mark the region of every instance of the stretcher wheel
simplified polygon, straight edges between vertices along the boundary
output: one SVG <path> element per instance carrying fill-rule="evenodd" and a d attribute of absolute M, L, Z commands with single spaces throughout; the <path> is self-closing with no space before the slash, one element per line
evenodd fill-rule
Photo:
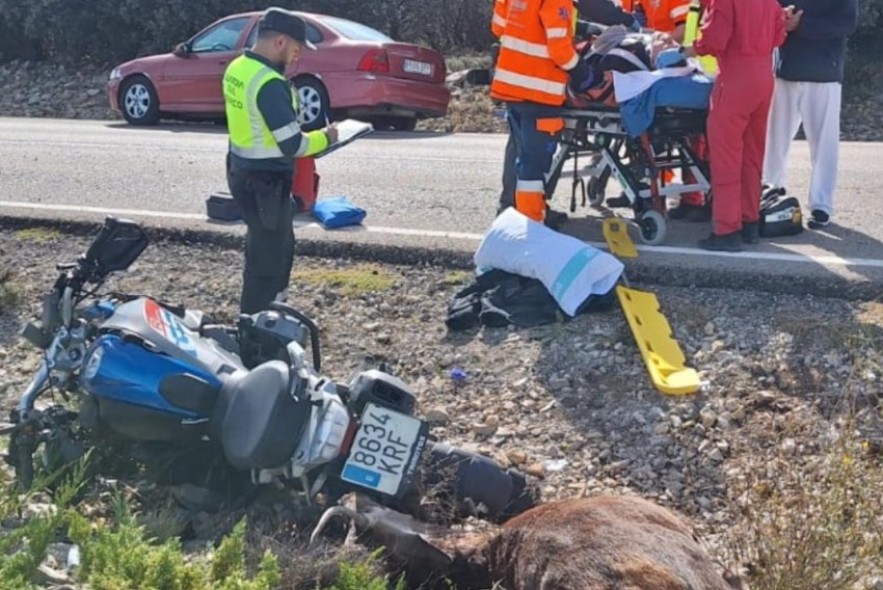
<path fill-rule="evenodd" d="M 667 223 L 663 215 L 652 208 L 641 213 L 638 219 L 642 240 L 645 244 L 652 245 L 658 245 L 664 242 L 667 230 Z"/>

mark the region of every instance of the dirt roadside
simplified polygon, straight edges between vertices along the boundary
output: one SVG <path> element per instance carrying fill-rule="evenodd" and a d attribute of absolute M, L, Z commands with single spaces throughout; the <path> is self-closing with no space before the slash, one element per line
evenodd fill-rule
<path fill-rule="evenodd" d="M 619 309 L 538 328 L 452 333 L 445 328 L 446 305 L 455 292 L 469 281 L 470 274 L 438 267 L 419 267 L 300 257 L 296 261 L 290 301 L 316 320 L 322 330 L 326 370 L 331 378 L 346 379 L 366 355 L 385 358 L 418 395 L 421 411 L 432 418 L 438 438 L 492 455 L 502 462 L 517 465 L 539 479 L 545 499 L 609 492 L 640 494 L 687 514 L 716 555 L 725 560 L 736 526 L 745 526 L 746 504 L 762 488 L 766 497 L 790 497 L 793 473 L 801 473 L 804 486 L 842 440 L 857 442 L 856 471 L 856 488 L 881 485 L 883 436 L 880 399 L 883 393 L 883 304 L 717 290 L 654 289 L 688 359 L 706 381 L 701 394 L 683 397 L 663 397 L 652 388 L 628 327 Z M 14 292 L 0 316 L 0 397 L 8 408 L 37 368 L 37 354 L 16 336 L 21 323 L 35 311 L 40 292 L 52 285 L 54 264 L 82 253 L 89 240 L 41 228 L 12 230 L 0 227 L 0 259 L 10 272 L 8 283 Z M 208 310 L 229 321 L 234 317 L 240 282 L 241 252 L 235 248 L 162 240 L 154 242 L 128 274 L 107 287 L 144 293 Z M 449 375 L 455 367 L 466 371 L 466 382 L 458 387 Z M 810 495 L 824 499 L 828 483 L 823 476 Z M 868 581 L 883 559 L 868 565 Z"/>

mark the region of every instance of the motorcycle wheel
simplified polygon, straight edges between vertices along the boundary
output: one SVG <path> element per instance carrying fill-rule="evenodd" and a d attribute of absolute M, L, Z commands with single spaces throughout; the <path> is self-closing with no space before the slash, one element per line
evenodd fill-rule
<path fill-rule="evenodd" d="M 9 462 L 13 468 L 17 488 L 23 492 L 30 490 L 34 485 L 37 474 L 37 463 L 42 463 L 41 472 L 45 474 L 53 474 L 57 476 L 46 482 L 46 486 L 51 492 L 63 481 L 64 469 L 85 456 L 85 448 L 71 433 L 64 429 L 56 431 L 55 436 L 49 440 L 38 440 L 29 432 L 20 429 L 12 433 L 9 442 Z"/>
<path fill-rule="evenodd" d="M 160 475 L 157 479 L 157 484 L 167 488 L 178 503 L 185 509 L 196 512 L 202 511 L 211 513 L 242 508 L 253 500 L 262 487 L 252 482 L 250 473 L 236 470 L 227 464 L 220 449 L 210 444 L 198 444 L 191 447 L 182 449 L 169 449 L 165 453 L 161 451 L 148 461 L 151 466 Z"/>

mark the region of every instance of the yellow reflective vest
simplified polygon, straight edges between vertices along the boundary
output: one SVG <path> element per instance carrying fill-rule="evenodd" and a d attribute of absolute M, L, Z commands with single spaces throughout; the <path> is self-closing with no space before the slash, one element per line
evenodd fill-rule
<path fill-rule="evenodd" d="M 701 7 L 699 0 L 692 0 L 690 5 L 685 28 L 685 34 L 683 44 L 686 48 L 693 46 L 694 42 L 701 37 L 700 25 Z M 713 56 L 700 56 L 698 59 L 705 74 L 712 76 L 716 75 L 719 71 L 717 61 Z"/>
<path fill-rule="evenodd" d="M 292 157 L 285 155 L 279 147 L 276 139 L 267 125 L 258 107 L 257 100 L 258 94 L 263 85 L 272 80 L 278 79 L 288 84 L 287 80 L 275 69 L 248 55 L 241 55 L 232 61 L 226 70 L 223 79 L 223 87 L 231 153 L 242 158 L 251 160 L 284 159 Z M 327 148 L 327 136 L 321 132 L 311 132 L 302 134 L 301 144 L 296 157 L 313 155 Z M 295 112 L 299 111 L 298 97 L 297 92 L 292 91 L 292 106 Z M 298 123 L 292 123 L 294 132 L 301 133 Z"/>

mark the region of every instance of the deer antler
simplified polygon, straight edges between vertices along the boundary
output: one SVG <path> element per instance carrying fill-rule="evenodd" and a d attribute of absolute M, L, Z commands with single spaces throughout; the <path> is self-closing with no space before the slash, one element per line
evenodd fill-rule
<path fill-rule="evenodd" d="M 333 517 L 338 516 L 344 516 L 350 519 L 362 528 L 367 528 L 369 524 L 367 517 L 346 506 L 335 506 L 326 510 L 321 517 L 310 537 L 309 544 L 309 548 L 313 547 L 316 540 Z"/>

